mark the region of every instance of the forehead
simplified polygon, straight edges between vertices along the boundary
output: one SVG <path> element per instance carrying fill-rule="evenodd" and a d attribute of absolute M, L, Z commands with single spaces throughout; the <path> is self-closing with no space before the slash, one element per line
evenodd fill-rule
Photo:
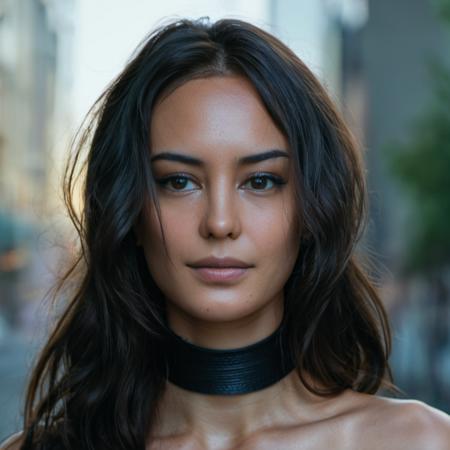
<path fill-rule="evenodd" d="M 235 76 L 217 77 L 219 76 L 190 80 L 177 88 L 155 106 L 152 114 L 150 131 L 151 151 L 153 155 L 168 150 L 174 150 L 191 154 L 204 158 L 219 156 L 223 158 L 227 156 L 235 157 L 272 148 L 287 149 L 288 145 L 284 136 L 274 123 L 257 92 L 250 82 L 243 77 Z"/>

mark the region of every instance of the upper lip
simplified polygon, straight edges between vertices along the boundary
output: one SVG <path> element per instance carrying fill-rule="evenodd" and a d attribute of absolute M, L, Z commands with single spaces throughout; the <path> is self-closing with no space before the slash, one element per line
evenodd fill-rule
<path fill-rule="evenodd" d="M 197 268 L 202 267 L 212 267 L 233 268 L 244 268 L 251 267 L 251 265 L 246 263 L 241 260 L 229 257 L 219 258 L 211 256 L 210 257 L 204 258 L 196 261 L 192 263 L 188 264 L 188 266 Z"/>

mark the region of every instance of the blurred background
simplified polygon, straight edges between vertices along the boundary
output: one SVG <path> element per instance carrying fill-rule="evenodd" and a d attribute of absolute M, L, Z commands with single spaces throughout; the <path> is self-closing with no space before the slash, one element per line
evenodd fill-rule
<path fill-rule="evenodd" d="M 137 0 L 0 0 L 0 440 L 20 428 L 24 389 L 33 359 L 43 342 L 51 316 L 48 292 L 76 241 L 62 203 L 61 170 L 72 137 L 93 102 L 124 65 L 137 45 L 151 29 L 167 18 L 209 16 L 212 21 L 226 16 L 246 19 L 276 35 L 298 54 L 321 80 L 339 106 L 365 150 L 370 201 L 370 219 L 363 245 L 378 259 L 378 279 L 393 328 L 393 350 L 391 360 L 395 382 L 405 393 L 406 397 L 419 399 L 450 413 L 450 150 L 450 0 L 199 0 L 158 2 Z"/>

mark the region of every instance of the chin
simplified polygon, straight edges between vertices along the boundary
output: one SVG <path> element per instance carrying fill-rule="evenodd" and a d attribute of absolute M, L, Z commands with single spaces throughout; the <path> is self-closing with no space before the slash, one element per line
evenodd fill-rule
<path fill-rule="evenodd" d="M 183 304 L 178 306 L 179 309 L 186 311 L 186 313 L 197 319 L 212 322 L 227 322 L 240 320 L 258 310 L 258 305 L 250 305 L 249 301 L 245 301 L 245 295 L 240 295 L 235 292 L 231 295 L 227 293 L 227 295 L 220 295 L 216 296 L 212 295 L 203 296 L 199 295 L 192 298 L 192 302 L 187 303 L 185 298 Z"/>

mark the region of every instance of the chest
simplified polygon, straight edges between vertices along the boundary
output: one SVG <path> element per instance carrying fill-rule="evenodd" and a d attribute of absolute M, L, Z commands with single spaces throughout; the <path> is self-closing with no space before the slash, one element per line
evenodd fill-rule
<path fill-rule="evenodd" d="M 388 414 L 383 414 L 365 409 L 357 409 L 350 412 L 342 413 L 307 424 L 280 427 L 259 432 L 239 442 L 232 443 L 212 437 L 208 441 L 197 438 L 193 435 L 164 439 L 152 444 L 145 450 L 303 450 L 323 450 L 327 449 L 340 450 L 349 450 L 414 449 L 417 444 L 414 439 L 410 439 L 401 432 L 403 428 L 398 426 L 397 422 Z"/>
<path fill-rule="evenodd" d="M 232 443 L 226 442 L 217 438 L 212 438 L 207 441 L 197 438 L 191 436 L 187 437 L 173 437 L 155 441 L 145 449 L 148 450 L 275 450 L 325 450 L 323 449 L 361 450 L 361 448 L 348 445 L 350 440 L 346 431 L 336 425 L 334 426 L 329 424 L 325 427 L 294 427 L 281 430 L 275 430 L 258 433 L 239 442 Z"/>

